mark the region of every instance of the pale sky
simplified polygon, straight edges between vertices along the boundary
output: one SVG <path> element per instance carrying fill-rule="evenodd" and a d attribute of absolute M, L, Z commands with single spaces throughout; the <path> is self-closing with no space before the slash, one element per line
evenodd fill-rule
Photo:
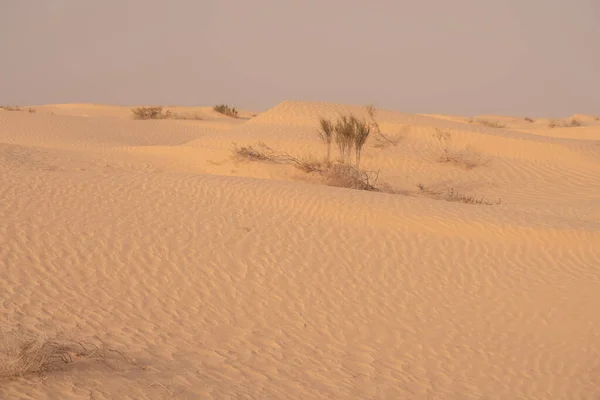
<path fill-rule="evenodd" d="M 361 105 L 373 103 L 379 107 L 414 113 L 440 113 L 466 115 L 493 114 L 528 116 L 569 116 L 575 113 L 600 115 L 600 0 L 171 0 L 0 0 L 0 104 L 23 105 L 84 102 L 129 105 L 145 104 L 210 106 L 220 102 L 261 112 L 285 100 L 325 101 Z"/>

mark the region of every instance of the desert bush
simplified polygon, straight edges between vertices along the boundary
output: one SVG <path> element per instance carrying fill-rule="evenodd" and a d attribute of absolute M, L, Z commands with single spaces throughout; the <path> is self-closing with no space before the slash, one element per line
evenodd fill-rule
<path fill-rule="evenodd" d="M 524 119 L 526 122 L 533 123 L 534 121 L 535 120 L 529 117 L 525 117 Z"/>
<path fill-rule="evenodd" d="M 243 159 L 249 161 L 292 165 L 298 169 L 306 173 L 315 173 L 319 174 L 326 184 L 330 186 L 342 187 L 361 190 L 393 192 L 390 187 L 383 185 L 376 186 L 377 181 L 379 176 L 379 172 L 361 170 L 356 166 L 340 161 L 336 162 L 322 161 L 311 159 L 299 159 L 283 152 L 279 152 L 274 150 L 262 142 L 258 142 L 255 146 L 238 146 L 234 144 L 233 154 L 236 159 Z"/>
<path fill-rule="evenodd" d="M 87 360 L 100 362 L 115 369 L 119 360 L 129 361 L 125 355 L 118 351 L 109 348 L 102 344 L 86 343 L 42 335 L 27 334 L 21 329 L 9 329 L 0 332 L 0 378 L 9 378 L 23 376 L 34 373 L 40 373 L 58 370 L 68 365 Z"/>
<path fill-rule="evenodd" d="M 375 143 L 374 147 L 379 148 L 386 148 L 392 146 L 396 146 L 400 140 L 399 137 L 392 137 L 387 135 L 382 132 L 376 118 L 377 109 L 372 105 L 368 105 L 365 107 L 369 118 L 369 123 L 371 127 L 374 132 L 373 139 Z"/>
<path fill-rule="evenodd" d="M 318 132 L 320 138 L 327 146 L 327 160 L 330 161 L 330 150 L 331 144 L 334 140 L 339 150 L 339 161 L 350 163 L 352 152 L 354 149 L 356 166 L 359 169 L 362 150 L 371 132 L 371 127 L 366 121 L 357 119 L 353 114 L 340 116 L 334 124 L 331 120 L 320 118 L 319 123 L 320 126 Z"/>
<path fill-rule="evenodd" d="M 553 120 L 548 124 L 548 128 L 561 128 L 574 127 L 578 127 L 583 125 L 583 122 L 575 118 L 572 118 L 567 121 L 561 121 Z"/>
<path fill-rule="evenodd" d="M 36 113 L 36 110 L 33 108 L 28 108 L 28 112 L 31 113 Z"/>
<path fill-rule="evenodd" d="M 203 119 L 199 114 L 195 114 L 171 113 L 170 117 L 169 118 L 177 120 L 203 120 Z"/>
<path fill-rule="evenodd" d="M 451 133 L 437 129 L 433 135 L 438 142 L 441 149 L 441 154 L 438 159 L 438 162 L 443 163 L 448 163 L 462 167 L 468 170 L 472 169 L 485 163 L 480 154 L 474 150 L 467 147 L 459 150 L 453 149 L 451 145 L 452 137 Z"/>
<path fill-rule="evenodd" d="M 0 106 L 0 109 L 3 109 L 7 111 L 22 111 L 22 109 L 18 106 Z"/>
<path fill-rule="evenodd" d="M 484 126 L 494 128 L 504 128 L 507 126 L 499 123 L 497 122 L 483 119 L 474 121 Z"/>
<path fill-rule="evenodd" d="M 360 170 L 359 168 L 349 164 L 343 163 L 333 163 L 321 173 L 329 186 L 341 187 L 369 191 L 382 191 L 375 186 L 379 176 L 378 172 Z"/>
<path fill-rule="evenodd" d="M 132 109 L 132 112 L 134 119 L 144 120 L 155 119 L 167 119 L 173 116 L 172 112 L 170 111 L 163 112 L 163 107 L 159 106 L 154 107 L 137 107 Z"/>
<path fill-rule="evenodd" d="M 332 121 L 321 117 L 319 121 L 320 127 L 317 132 L 322 141 L 326 144 L 327 148 L 327 156 L 326 160 L 330 162 L 331 156 L 331 146 L 334 134 L 334 125 Z"/>
<path fill-rule="evenodd" d="M 458 202 L 466 204 L 485 205 L 498 205 L 502 203 L 502 199 L 499 199 L 494 202 L 488 200 L 481 196 L 477 196 L 473 194 L 467 194 L 456 191 L 454 188 L 437 188 L 427 187 L 422 184 L 418 184 L 417 186 L 422 194 L 432 198 L 439 199 L 451 202 Z"/>
<path fill-rule="evenodd" d="M 238 116 L 238 112 L 235 107 L 231 107 L 227 105 L 223 104 L 220 104 L 213 107 L 214 111 L 221 113 L 230 117 L 237 118 Z"/>

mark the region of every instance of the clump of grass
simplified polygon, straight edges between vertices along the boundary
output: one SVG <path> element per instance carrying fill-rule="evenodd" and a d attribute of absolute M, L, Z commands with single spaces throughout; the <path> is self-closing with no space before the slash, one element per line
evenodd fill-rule
<path fill-rule="evenodd" d="M 287 153 L 275 151 L 271 148 L 262 142 L 258 142 L 255 146 L 240 146 L 234 145 L 234 157 L 239 160 L 241 159 L 253 162 L 262 162 L 291 165 L 304 172 L 310 174 L 315 173 L 319 175 L 327 185 L 332 186 L 371 191 L 391 191 L 388 187 L 376 185 L 379 176 L 379 172 L 369 171 L 362 170 L 355 166 L 342 161 L 332 162 L 326 160 L 322 161 L 311 159 L 299 159 Z"/>
<path fill-rule="evenodd" d="M 422 184 L 417 185 L 420 191 L 420 193 L 432 198 L 439 199 L 451 202 L 458 202 L 466 204 L 481 205 L 498 205 L 502 203 L 502 199 L 498 199 L 495 201 L 490 201 L 481 196 L 478 196 L 474 194 L 468 194 L 456 191 L 453 187 L 443 189 L 428 187 Z"/>
<path fill-rule="evenodd" d="M 501 124 L 498 122 L 483 119 L 480 119 L 476 120 L 470 120 L 473 121 L 469 123 L 473 123 L 474 122 L 482 125 L 488 127 L 501 129 L 502 128 L 506 128 L 506 125 L 502 124 Z"/>
<path fill-rule="evenodd" d="M 535 120 L 529 117 L 525 117 L 524 119 L 526 122 L 533 123 L 534 121 Z"/>
<path fill-rule="evenodd" d="M 400 139 L 399 137 L 392 137 L 387 135 L 382 132 L 378 123 L 376 119 L 377 109 L 372 105 L 367 105 L 365 108 L 369 117 L 369 123 L 374 132 L 373 138 L 375 142 L 374 147 L 383 149 L 389 147 L 397 145 Z"/>
<path fill-rule="evenodd" d="M 339 151 L 339 160 L 342 162 L 350 163 L 353 149 L 354 150 L 356 167 L 359 168 L 361 159 L 362 150 L 371 132 L 371 127 L 366 121 L 360 120 L 352 114 L 340 116 L 335 123 L 333 121 L 323 118 L 319 119 L 320 129 L 317 131 L 322 141 L 327 144 L 327 160 L 330 161 L 331 142 L 335 142 Z"/>
<path fill-rule="evenodd" d="M 171 113 L 171 116 L 168 118 L 179 120 L 203 120 L 203 118 L 198 114 L 193 114 Z"/>
<path fill-rule="evenodd" d="M 437 129 L 433 135 L 437 141 L 441 149 L 441 154 L 438 159 L 438 162 L 443 163 L 448 163 L 470 170 L 485 163 L 480 154 L 469 148 L 458 150 L 453 149 L 451 145 L 452 139 L 452 134 L 449 132 Z"/>
<path fill-rule="evenodd" d="M 31 374 L 49 372 L 59 370 L 68 365 L 87 360 L 100 362 L 112 368 L 116 368 L 118 360 L 129 361 L 123 353 L 109 348 L 102 344 L 86 343 L 42 335 L 34 335 L 25 333 L 22 329 L 13 329 L 0 332 L 0 378 L 9 378 L 20 377 Z"/>
<path fill-rule="evenodd" d="M 0 106 L 0 109 L 3 109 L 7 111 L 22 111 L 22 109 L 18 106 Z"/>
<path fill-rule="evenodd" d="M 334 135 L 335 127 L 332 121 L 324 118 L 320 118 L 319 121 L 320 126 L 317 132 L 320 138 L 326 145 L 327 149 L 327 153 L 326 160 L 330 162 L 331 156 L 331 146 L 333 139 Z"/>
<path fill-rule="evenodd" d="M 33 108 L 28 108 L 28 112 L 31 113 L 36 113 L 36 110 Z"/>
<path fill-rule="evenodd" d="M 576 118 L 572 118 L 567 121 L 560 121 L 554 120 L 552 121 L 548 124 L 548 128 L 559 128 L 576 127 L 583 126 L 583 122 Z"/>
<path fill-rule="evenodd" d="M 238 112 L 235 107 L 231 107 L 227 105 L 223 104 L 220 104 L 213 107 L 214 111 L 218 112 L 225 115 L 233 118 L 237 118 L 238 116 Z"/>
<path fill-rule="evenodd" d="M 159 106 L 153 107 L 137 107 L 132 109 L 132 112 L 134 119 L 144 120 L 157 119 L 167 119 L 172 118 L 173 115 L 171 111 L 163 111 L 163 107 Z"/>
<path fill-rule="evenodd" d="M 321 171 L 321 175 L 325 178 L 326 183 L 331 186 L 355 189 L 369 191 L 383 191 L 376 186 L 375 186 L 379 177 L 379 172 L 369 171 L 362 170 L 352 165 L 344 163 L 333 163 L 323 171 Z"/>

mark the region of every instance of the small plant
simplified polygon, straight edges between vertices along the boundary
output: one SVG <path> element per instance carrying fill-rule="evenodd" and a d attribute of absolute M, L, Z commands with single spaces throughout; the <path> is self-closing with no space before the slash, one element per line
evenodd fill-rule
<path fill-rule="evenodd" d="M 553 120 L 548 124 L 548 128 L 559 128 L 576 127 L 583 126 L 583 122 L 578 119 L 574 118 L 572 118 L 567 121 L 561 121 Z"/>
<path fill-rule="evenodd" d="M 375 148 L 386 148 L 392 146 L 396 146 L 399 141 L 399 137 L 391 137 L 387 135 L 382 132 L 376 118 L 377 109 L 372 105 L 368 105 L 365 107 L 369 117 L 369 121 L 370 125 L 374 132 Z"/>
<path fill-rule="evenodd" d="M 529 117 L 525 117 L 524 119 L 526 122 L 533 123 L 534 121 L 535 120 Z"/>
<path fill-rule="evenodd" d="M 437 128 L 433 136 L 438 142 L 441 149 L 442 153 L 438 159 L 439 163 L 450 163 L 464 168 L 470 170 L 485 163 L 479 153 L 467 147 L 461 150 L 453 150 L 451 144 L 452 140 L 452 136 L 450 132 L 443 131 Z"/>
<path fill-rule="evenodd" d="M 333 163 L 327 161 L 323 162 L 314 160 L 301 160 L 286 153 L 278 152 L 272 149 L 264 143 L 260 142 L 254 146 L 247 146 L 239 147 L 235 145 L 233 150 L 235 158 L 240 159 L 257 162 L 263 162 L 292 165 L 298 169 L 306 173 L 318 173 L 327 185 L 361 190 L 393 192 L 392 189 L 384 185 L 376 186 L 377 181 L 379 176 L 379 172 L 361 170 L 354 166 L 341 161 Z"/>
<path fill-rule="evenodd" d="M 476 122 L 484 126 L 494 128 L 499 128 L 499 129 L 507 127 L 506 126 L 506 125 L 496 122 L 487 120 L 483 119 L 485 120 L 476 120 Z"/>
<path fill-rule="evenodd" d="M 320 128 L 318 132 L 320 138 L 327 146 L 327 161 L 330 161 L 330 150 L 331 144 L 334 140 L 339 150 L 340 161 L 350 163 L 351 156 L 354 149 L 355 153 L 355 160 L 357 169 L 360 165 L 360 162 L 362 150 L 371 132 L 371 126 L 365 121 L 361 121 L 352 114 L 344 115 L 338 118 L 335 124 L 330 120 L 320 118 Z"/>
<path fill-rule="evenodd" d="M 3 109 L 7 111 L 22 111 L 20 107 L 18 106 L 0 106 L 0 109 Z"/>
<path fill-rule="evenodd" d="M 233 118 L 237 118 L 238 116 L 238 112 L 235 107 L 231 107 L 227 105 L 223 104 L 220 104 L 213 107 L 214 111 L 215 111 Z"/>
<path fill-rule="evenodd" d="M 143 120 L 158 119 L 167 119 L 172 118 L 173 115 L 171 111 L 163 112 L 163 107 L 158 106 L 156 107 L 137 107 L 131 110 L 134 118 L 135 119 Z"/>
<path fill-rule="evenodd" d="M 103 344 L 83 343 L 76 341 L 38 335 L 27 334 L 20 330 L 0 331 L 0 378 L 9 378 L 22 376 L 34 373 L 40 373 L 58 370 L 67 365 L 84 360 L 99 361 L 112 368 L 115 361 L 114 356 L 125 361 L 129 361 L 121 352 L 108 348 Z"/>
<path fill-rule="evenodd" d="M 36 113 L 36 110 L 33 108 L 28 108 L 28 112 L 31 113 Z"/>
<path fill-rule="evenodd" d="M 333 139 L 334 131 L 335 130 L 334 125 L 330 120 L 324 118 L 320 118 L 319 122 L 320 126 L 319 130 L 317 132 L 322 141 L 326 144 L 327 148 L 327 156 L 326 161 L 330 161 L 331 148 L 331 144 Z"/>
<path fill-rule="evenodd" d="M 499 199 L 494 202 L 488 200 L 483 197 L 477 196 L 473 194 L 467 194 L 456 191 L 454 188 L 441 189 L 428 187 L 422 184 L 418 184 L 417 186 L 422 194 L 432 198 L 439 199 L 451 202 L 458 202 L 466 204 L 483 205 L 498 205 L 502 203 L 502 199 Z"/>

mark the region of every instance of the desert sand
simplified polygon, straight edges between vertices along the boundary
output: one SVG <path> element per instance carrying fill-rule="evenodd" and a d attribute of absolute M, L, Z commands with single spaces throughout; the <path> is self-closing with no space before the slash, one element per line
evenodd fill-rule
<path fill-rule="evenodd" d="M 496 128 L 462 116 L 418 115 L 381 109 L 376 116 L 382 130 L 397 139 L 397 144 L 380 149 L 368 140 L 362 155 L 362 168 L 374 171 L 393 193 L 364 191 L 330 186 L 290 165 L 232 158 L 232 142 L 241 147 L 259 142 L 297 157 L 323 157 L 326 150 L 316 133 L 319 116 L 333 118 L 343 111 L 366 117 L 364 107 L 326 103 L 286 101 L 258 115 L 244 110 L 237 119 L 224 116 L 207 107 L 167 107 L 178 112 L 196 115 L 203 120 L 133 120 L 130 107 L 81 104 L 31 106 L 36 112 L 0 110 L 0 316 L 5 340 L 16 332 L 100 343 L 125 355 L 105 363 L 85 357 L 50 371 L 0 378 L 0 399 L 600 399 L 600 122 L 592 116 L 575 116 L 582 126 L 548 128 L 552 119 L 526 120 L 520 117 L 482 116 L 473 119 L 495 122 Z M 478 160 L 474 168 L 439 162 L 441 146 L 434 133 L 450 132 L 452 149 L 465 149 Z M 449 201 L 422 193 L 416 185 L 454 190 L 490 199 L 490 205 Z"/>

